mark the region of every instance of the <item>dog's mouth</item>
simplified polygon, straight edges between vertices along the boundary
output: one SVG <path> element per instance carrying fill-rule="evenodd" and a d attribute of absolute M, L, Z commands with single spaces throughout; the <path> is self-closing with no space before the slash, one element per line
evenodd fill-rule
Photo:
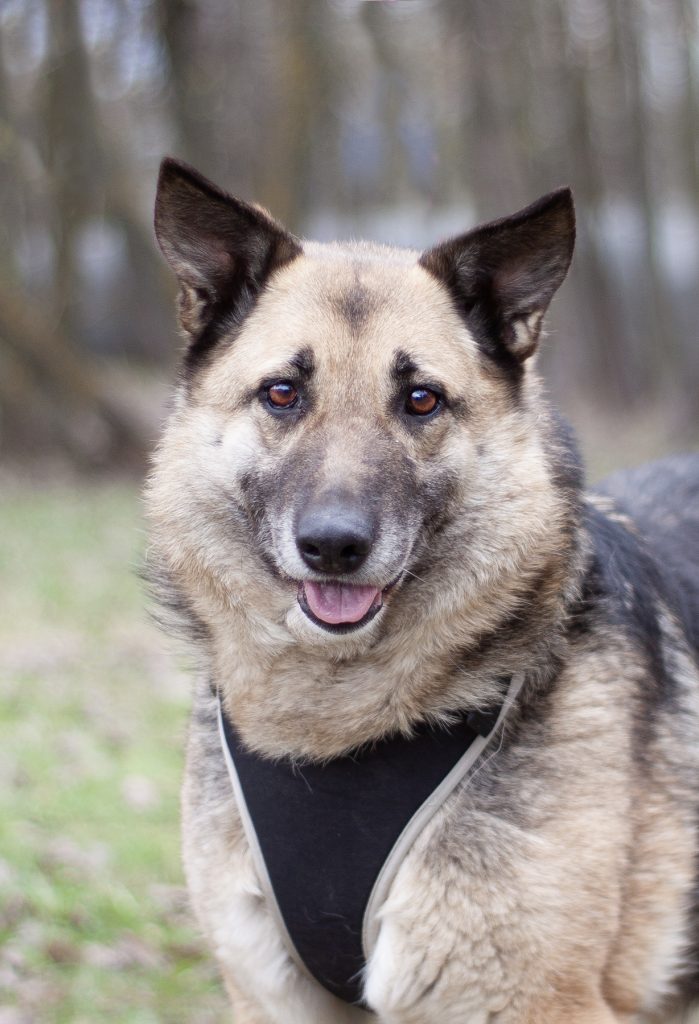
<path fill-rule="evenodd" d="M 371 586 L 347 584 L 336 581 L 320 582 L 308 580 L 300 582 L 298 592 L 298 602 L 302 610 L 310 620 L 327 631 L 335 633 L 347 633 L 361 628 L 373 619 L 382 609 L 385 595 L 397 581 L 382 589 Z"/>

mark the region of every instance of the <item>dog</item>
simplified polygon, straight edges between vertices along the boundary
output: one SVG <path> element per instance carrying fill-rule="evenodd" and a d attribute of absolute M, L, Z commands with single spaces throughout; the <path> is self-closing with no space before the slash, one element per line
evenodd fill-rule
<path fill-rule="evenodd" d="M 179 319 L 187 341 L 177 392 L 147 487 L 151 576 L 165 618 L 199 657 L 183 794 L 183 860 L 193 907 L 220 965 L 237 1024 L 594 1024 L 667 1020 L 689 1007 L 696 994 L 699 732 L 699 457 L 688 455 L 618 476 L 587 495 L 572 433 L 547 403 L 534 365 L 544 314 L 569 269 L 576 231 L 569 189 L 419 253 L 370 244 L 317 244 L 298 240 L 262 209 L 229 196 L 185 164 L 166 158 L 158 182 L 155 224 L 160 248 L 179 281 Z"/>

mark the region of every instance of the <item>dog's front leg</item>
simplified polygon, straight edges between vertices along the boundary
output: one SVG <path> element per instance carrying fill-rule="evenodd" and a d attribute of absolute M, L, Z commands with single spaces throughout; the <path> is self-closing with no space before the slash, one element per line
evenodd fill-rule
<path fill-rule="evenodd" d="M 265 1015 L 259 1005 L 254 1005 L 251 1001 L 240 989 L 231 975 L 224 969 L 222 973 L 227 993 L 230 999 L 232 1010 L 232 1019 L 235 1024 L 273 1024 L 269 1017 Z"/>
<path fill-rule="evenodd" d="M 530 1012 L 526 1019 L 526 1024 L 630 1024 L 635 1018 L 626 1014 L 617 1014 L 600 995 L 591 994 L 587 1001 L 583 1000 L 576 1001 L 574 1005 L 568 1002 L 552 1005 L 548 1007 L 537 1007 Z M 493 1020 L 493 1024 L 499 1024 L 499 1014 Z"/>
<path fill-rule="evenodd" d="M 568 1003 L 546 1006 L 538 1005 L 528 1012 L 522 1013 L 510 1006 L 504 1011 L 492 1013 L 485 1009 L 479 1010 L 472 1008 L 460 1011 L 452 1007 L 448 1020 L 459 1020 L 461 1024 L 631 1024 L 637 1019 L 632 1015 L 615 1013 L 602 998 L 591 996 L 589 1002 L 580 1002 L 573 1006 Z M 414 1007 L 396 1011 L 390 1009 L 379 1013 L 380 1024 L 433 1024 L 432 1012 Z"/>

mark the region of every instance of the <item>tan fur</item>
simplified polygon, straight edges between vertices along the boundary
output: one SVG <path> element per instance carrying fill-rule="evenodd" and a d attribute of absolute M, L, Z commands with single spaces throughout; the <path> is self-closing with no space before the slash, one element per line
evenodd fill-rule
<path fill-rule="evenodd" d="M 222 347 L 179 396 L 155 459 L 147 496 L 154 555 L 207 632 L 190 739 L 183 799 L 185 867 L 195 911 L 218 957 L 233 1002 L 235 1024 L 348 1024 L 377 1019 L 383 1024 L 603 1024 L 647 1020 L 671 1005 L 687 944 L 687 908 L 694 880 L 696 827 L 688 781 L 696 770 L 699 677 L 669 612 L 663 627 L 692 711 L 680 725 L 668 714 L 656 732 L 642 779 L 631 747 L 636 697 L 645 669 L 637 650 L 611 629 L 573 639 L 565 632 L 566 614 L 588 553 L 585 536 L 570 531 L 574 510 L 553 479 L 551 446 L 556 444 L 535 372 L 528 363 L 518 403 L 512 401 L 498 369 L 485 360 L 442 285 L 417 262 L 417 255 L 367 246 L 305 247 L 304 254 L 276 272 L 231 345 Z M 381 915 L 380 937 L 366 970 L 365 997 L 377 1016 L 343 1005 L 298 970 L 286 951 L 260 887 L 218 749 L 212 679 L 246 744 L 265 755 L 323 760 L 426 718 L 443 719 L 453 709 L 486 706 L 497 691 L 497 678 L 525 667 L 533 676 L 528 698 L 533 704 L 551 650 L 562 663 L 545 722 L 524 726 L 510 761 L 492 750 L 431 821 L 402 862 Z M 266 574 L 239 518 L 234 515 L 245 474 L 281 472 L 300 441 L 249 397 L 264 377 L 277 375 L 304 346 L 313 350 L 318 401 L 299 429 L 313 446 L 317 487 L 339 480 L 363 484 L 374 460 L 406 454 L 420 482 L 440 468 L 453 480 L 449 515 L 435 545 L 429 574 L 414 586 L 399 583 L 379 617 L 355 635 L 325 636 L 300 613 L 295 584 Z M 390 365 L 397 347 L 417 356 L 426 373 L 446 382 L 468 412 L 460 418 L 445 414 L 422 432 L 407 433 L 388 413 Z M 377 546 L 372 571 L 382 586 L 423 551 L 408 510 L 389 523 Z M 291 581 L 300 578 L 290 516 L 280 515 L 269 528 L 274 557 Z M 480 655 L 481 640 L 517 618 L 525 598 L 533 610 L 531 630 Z M 527 352 L 536 344 L 542 311 L 516 323 L 514 345 Z M 339 315 L 344 296 L 351 290 L 368 298 L 360 323 Z M 453 571 L 457 552 L 467 552 L 467 569 Z M 457 649 L 464 665 L 453 670 Z"/>

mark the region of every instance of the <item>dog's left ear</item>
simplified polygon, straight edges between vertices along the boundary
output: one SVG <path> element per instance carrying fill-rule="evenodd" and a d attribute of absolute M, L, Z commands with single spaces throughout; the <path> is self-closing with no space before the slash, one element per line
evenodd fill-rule
<path fill-rule="evenodd" d="M 536 350 L 543 317 L 554 294 L 565 278 L 572 256 L 575 237 L 575 218 L 572 194 L 570 188 L 560 188 L 510 217 L 483 225 L 470 232 L 440 244 L 424 253 L 419 261 L 422 266 L 446 285 L 475 338 L 487 354 L 500 362 L 503 356 L 520 364 Z"/>

